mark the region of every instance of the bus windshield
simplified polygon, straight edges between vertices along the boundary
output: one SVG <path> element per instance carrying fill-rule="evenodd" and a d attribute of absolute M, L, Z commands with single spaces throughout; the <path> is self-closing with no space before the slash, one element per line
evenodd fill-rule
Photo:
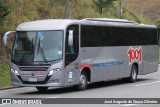
<path fill-rule="evenodd" d="M 63 35 L 63 31 L 39 31 L 35 32 L 33 31 L 29 32 L 23 31 L 18 31 L 20 32 L 16 32 L 15 42 L 14 43 L 12 51 L 12 59 L 16 61 L 25 62 L 36 62 L 41 61 L 45 62 L 57 60 L 62 58 L 62 53 Z"/>

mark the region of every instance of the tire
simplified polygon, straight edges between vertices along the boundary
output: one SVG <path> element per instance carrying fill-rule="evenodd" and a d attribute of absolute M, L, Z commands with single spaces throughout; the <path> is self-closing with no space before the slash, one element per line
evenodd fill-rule
<path fill-rule="evenodd" d="M 43 92 L 47 91 L 48 87 L 36 87 L 37 90 L 41 92 Z"/>
<path fill-rule="evenodd" d="M 131 69 L 131 73 L 129 78 L 128 79 L 129 82 L 133 83 L 137 81 L 137 78 L 138 70 L 136 66 L 137 65 L 132 65 Z"/>
<path fill-rule="evenodd" d="M 79 78 L 80 82 L 79 80 L 78 90 L 81 91 L 86 89 L 87 87 L 88 78 L 86 73 L 84 72 L 82 72 L 80 76 L 80 80 Z"/>

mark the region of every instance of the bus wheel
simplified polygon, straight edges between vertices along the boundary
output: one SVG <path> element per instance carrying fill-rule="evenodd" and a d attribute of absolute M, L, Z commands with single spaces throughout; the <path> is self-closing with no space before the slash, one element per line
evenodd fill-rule
<path fill-rule="evenodd" d="M 87 74 L 84 72 L 82 72 L 80 76 L 80 82 L 79 80 L 78 90 L 81 90 L 79 91 L 84 90 L 87 88 L 87 80 L 88 82 Z"/>
<path fill-rule="evenodd" d="M 131 73 L 129 79 L 128 77 L 129 82 L 134 83 L 137 79 L 137 75 L 138 71 L 136 66 L 134 65 L 132 65 L 131 69 Z"/>
<path fill-rule="evenodd" d="M 36 88 L 38 91 L 43 92 L 47 90 L 49 88 L 47 87 L 36 87 Z"/>

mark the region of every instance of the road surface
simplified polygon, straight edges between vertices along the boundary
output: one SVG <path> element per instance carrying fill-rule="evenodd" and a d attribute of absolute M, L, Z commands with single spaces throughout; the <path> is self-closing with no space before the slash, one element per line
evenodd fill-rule
<path fill-rule="evenodd" d="M 49 90 L 43 93 L 38 92 L 34 87 L 26 87 L 3 90 L 0 90 L 0 98 L 160 98 L 160 68 L 159 71 L 151 74 L 146 75 L 142 75 L 138 76 L 138 78 L 137 82 L 133 83 L 128 83 L 124 81 L 120 80 L 109 81 L 107 82 L 102 82 L 91 84 L 89 85 L 87 90 L 83 91 L 77 91 L 73 88 L 72 87 L 66 88 L 49 88 Z M 114 105 L 108 105 L 106 106 L 117 107 L 140 107 L 138 106 L 145 107 L 160 107 L 160 105 L 154 105 L 126 104 L 122 104 L 120 105 L 116 104 Z M 79 107 L 83 106 L 82 104 L 80 105 L 66 105 L 64 106 L 66 107 L 70 107 L 74 106 Z M 9 107 L 13 106 L 17 107 L 17 105 L 0 105 L 0 107 Z M 89 107 L 89 106 L 93 107 L 95 107 L 98 105 L 90 105 L 90 104 L 86 106 Z M 105 103 L 101 105 L 101 107 L 106 107 Z M 56 105 L 56 107 L 60 107 L 65 105 L 60 105 Z M 44 106 L 42 105 L 38 105 L 38 107 Z M 23 105 L 23 107 L 27 106 L 28 105 Z M 51 105 L 45 105 L 46 107 Z"/>

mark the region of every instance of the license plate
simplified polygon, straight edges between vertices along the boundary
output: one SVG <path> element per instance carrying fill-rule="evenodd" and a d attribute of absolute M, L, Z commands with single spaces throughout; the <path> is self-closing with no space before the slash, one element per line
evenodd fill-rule
<path fill-rule="evenodd" d="M 29 82 L 37 82 L 37 78 L 29 78 Z"/>

